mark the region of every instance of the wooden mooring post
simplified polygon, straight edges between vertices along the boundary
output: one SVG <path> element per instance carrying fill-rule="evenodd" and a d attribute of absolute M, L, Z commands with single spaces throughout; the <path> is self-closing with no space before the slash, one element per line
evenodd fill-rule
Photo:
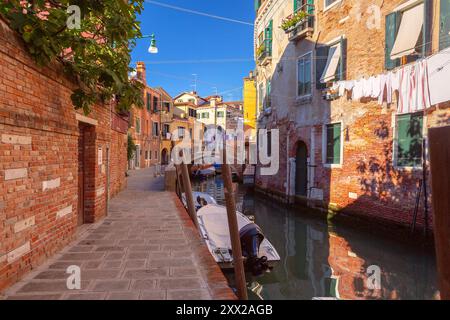
<path fill-rule="evenodd" d="M 180 166 L 181 173 L 182 179 L 183 189 L 188 210 L 188 212 L 197 230 L 200 232 L 197 217 L 194 199 L 193 198 L 192 188 L 188 169 L 187 164 L 183 162 Z"/>
<path fill-rule="evenodd" d="M 241 240 L 240 242 L 239 230 L 236 212 L 236 208 L 233 189 L 231 170 L 229 165 L 226 160 L 226 140 L 224 137 L 223 163 L 222 166 L 222 173 L 225 189 L 224 191 L 225 195 L 228 223 L 231 241 L 233 261 L 235 274 L 235 278 L 238 298 L 241 300 L 248 300 L 248 297 L 246 284 L 244 264 L 244 259 L 242 255 Z"/>
<path fill-rule="evenodd" d="M 432 188 L 433 218 L 435 241 L 438 275 L 441 299 L 450 300 L 450 249 L 450 174 L 450 126 L 445 127 L 431 128 L 428 133 L 429 142 L 430 160 Z"/>

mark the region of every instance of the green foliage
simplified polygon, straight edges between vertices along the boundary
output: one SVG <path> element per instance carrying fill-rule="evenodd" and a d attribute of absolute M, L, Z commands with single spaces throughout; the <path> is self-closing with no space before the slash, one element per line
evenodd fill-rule
<path fill-rule="evenodd" d="M 258 57 L 259 57 L 264 53 L 266 49 L 265 42 L 264 42 L 257 48 L 256 55 Z"/>
<path fill-rule="evenodd" d="M 127 144 L 127 158 L 129 162 L 133 157 L 136 151 L 136 146 L 133 140 L 131 135 L 129 134 L 128 133 Z"/>
<path fill-rule="evenodd" d="M 308 15 L 305 11 L 299 10 L 291 16 L 287 18 L 282 21 L 281 28 L 286 32 L 290 30 L 290 29 L 294 27 L 300 22 L 304 20 Z"/>
<path fill-rule="evenodd" d="M 0 8 L 0 15 L 8 22 L 11 27 L 21 35 L 30 54 L 39 65 L 46 65 L 54 61 L 61 62 L 67 75 L 73 77 L 79 86 L 72 94 L 72 100 L 75 108 L 82 108 L 86 114 L 90 112 L 92 105 L 98 101 L 108 101 L 114 97 L 118 98 L 118 111 L 128 111 L 133 105 L 143 107 L 142 89 L 143 85 L 137 81 L 130 81 L 128 75 L 131 70 L 129 66 L 131 60 L 130 55 L 131 50 L 135 45 L 135 38 L 141 36 L 139 23 L 135 17 L 143 9 L 143 0 L 116 1 L 90 0 L 63 0 L 59 1 L 45 0 L 36 0 L 25 3 L 20 0 L 1 1 Z M 69 5 L 78 5 L 81 10 L 81 29 L 70 29 L 66 26 L 70 14 L 66 12 Z"/>

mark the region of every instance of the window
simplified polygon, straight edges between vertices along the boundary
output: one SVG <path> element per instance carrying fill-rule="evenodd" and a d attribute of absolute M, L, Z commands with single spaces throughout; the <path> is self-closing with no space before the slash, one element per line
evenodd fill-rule
<path fill-rule="evenodd" d="M 164 102 L 163 105 L 164 111 L 169 112 L 170 112 L 170 102 Z"/>
<path fill-rule="evenodd" d="M 270 108 L 271 106 L 271 81 L 269 78 L 266 82 L 266 89 L 264 103 L 264 109 Z"/>
<path fill-rule="evenodd" d="M 196 117 L 196 115 L 197 113 L 195 109 L 189 108 L 188 111 L 188 113 L 190 117 Z"/>
<path fill-rule="evenodd" d="M 326 10 L 333 6 L 339 2 L 343 0 L 323 0 L 325 1 L 324 5 L 325 9 Z"/>
<path fill-rule="evenodd" d="M 136 133 L 140 134 L 141 132 L 141 120 L 138 116 L 136 119 Z"/>
<path fill-rule="evenodd" d="M 153 159 L 152 158 L 152 152 L 150 151 L 148 151 L 149 156 L 149 160 Z"/>
<path fill-rule="evenodd" d="M 396 154 L 396 165 L 402 167 L 416 167 L 422 164 L 423 125 L 423 117 L 421 113 L 417 113 L 413 114 L 397 115 Z"/>
<path fill-rule="evenodd" d="M 258 91 L 258 106 L 260 110 L 263 106 L 264 96 L 264 86 L 262 82 L 259 86 Z"/>
<path fill-rule="evenodd" d="M 390 14 L 386 16 L 385 25 L 386 23 L 385 34 L 385 68 L 389 70 L 402 65 L 412 62 L 416 60 L 430 50 L 431 46 L 431 15 L 430 13 L 432 9 L 429 1 L 409 1 L 399 6 Z M 424 35 L 424 28 L 426 32 Z"/>
<path fill-rule="evenodd" d="M 178 126 L 178 135 L 179 139 L 183 139 L 185 134 L 185 128 L 180 126 L 179 128 Z"/>
<path fill-rule="evenodd" d="M 327 82 L 346 79 L 347 46 L 347 39 L 342 37 L 338 40 L 325 46 L 321 46 L 316 49 L 316 85 L 317 89 L 323 89 L 327 87 Z"/>
<path fill-rule="evenodd" d="M 149 152 L 147 151 L 145 151 L 145 160 L 148 160 L 149 158 Z"/>
<path fill-rule="evenodd" d="M 197 114 L 196 118 L 199 119 L 201 118 L 201 113 L 197 113 Z"/>
<path fill-rule="evenodd" d="M 217 117 L 219 118 L 223 118 L 224 116 L 224 111 L 217 111 Z"/>
<path fill-rule="evenodd" d="M 154 96 L 153 99 L 153 111 L 156 112 L 158 111 L 158 107 L 159 101 L 158 97 Z"/>
<path fill-rule="evenodd" d="M 209 112 L 203 112 L 202 115 L 202 119 L 209 119 Z"/>
<path fill-rule="evenodd" d="M 271 142 L 272 144 L 271 135 L 271 131 L 267 131 L 267 155 L 269 158 L 272 154 L 272 147 Z"/>
<path fill-rule="evenodd" d="M 341 123 L 337 123 L 331 124 L 326 125 L 326 155 L 325 164 L 341 164 Z"/>
<path fill-rule="evenodd" d="M 155 160 L 158 160 L 158 151 L 155 151 Z"/>
<path fill-rule="evenodd" d="M 312 55 L 311 53 L 307 53 L 307 54 L 299 58 L 298 63 L 298 68 L 297 72 L 298 72 L 297 95 L 299 96 L 303 96 L 311 94 L 311 71 L 312 73 L 311 66 Z"/>
<path fill-rule="evenodd" d="M 195 104 L 195 99 L 189 99 L 188 102 Z"/>
<path fill-rule="evenodd" d="M 177 101 L 178 103 L 182 103 L 184 101 L 182 99 L 178 99 Z"/>
<path fill-rule="evenodd" d="M 153 122 L 153 136 L 159 136 L 159 123 L 155 122 Z"/>
<path fill-rule="evenodd" d="M 151 97 L 150 93 L 147 93 L 147 102 L 146 107 L 147 105 L 147 109 L 150 113 L 151 109 Z"/>
<path fill-rule="evenodd" d="M 163 127 L 163 136 L 166 137 L 169 132 L 170 134 L 170 125 L 168 124 L 164 124 Z"/>

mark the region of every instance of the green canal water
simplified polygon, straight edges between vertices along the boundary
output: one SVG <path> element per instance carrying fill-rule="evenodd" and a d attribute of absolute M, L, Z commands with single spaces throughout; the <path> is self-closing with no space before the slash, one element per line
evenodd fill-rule
<path fill-rule="evenodd" d="M 300 209 L 289 209 L 267 198 L 254 194 L 241 185 L 236 195 L 237 209 L 247 215 L 253 215 L 257 224 L 262 228 L 265 235 L 273 244 L 281 256 L 281 260 L 271 272 L 257 278 L 247 275 L 249 294 L 250 299 L 268 299 L 287 300 L 323 298 L 352 299 L 435 299 L 439 297 L 435 259 L 432 249 L 424 249 L 414 245 L 407 245 L 391 239 L 339 224 L 332 224 L 325 219 L 313 217 Z M 194 181 L 193 190 L 208 193 L 216 199 L 219 204 L 224 204 L 223 181 L 218 175 L 217 177 L 202 181 Z M 229 273 L 227 277 L 233 286 L 233 278 Z"/>

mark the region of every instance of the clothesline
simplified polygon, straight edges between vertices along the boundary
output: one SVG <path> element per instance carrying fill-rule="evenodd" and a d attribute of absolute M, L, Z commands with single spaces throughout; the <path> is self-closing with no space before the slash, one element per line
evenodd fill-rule
<path fill-rule="evenodd" d="M 356 80 L 336 81 L 330 89 L 335 92 L 340 96 L 344 96 L 346 92 L 350 94 L 352 100 L 359 100 L 362 98 L 368 98 L 377 99 L 379 106 L 384 103 L 391 104 L 393 101 L 392 97 L 398 91 L 397 108 L 397 113 L 401 114 L 417 112 L 429 108 L 433 105 L 450 100 L 450 93 L 443 86 L 443 82 L 450 80 L 450 54 L 450 47 L 438 53 L 419 60 L 412 64 L 406 65 L 394 70 L 374 76 L 366 77 Z M 439 53 L 447 53 L 443 55 Z"/>

